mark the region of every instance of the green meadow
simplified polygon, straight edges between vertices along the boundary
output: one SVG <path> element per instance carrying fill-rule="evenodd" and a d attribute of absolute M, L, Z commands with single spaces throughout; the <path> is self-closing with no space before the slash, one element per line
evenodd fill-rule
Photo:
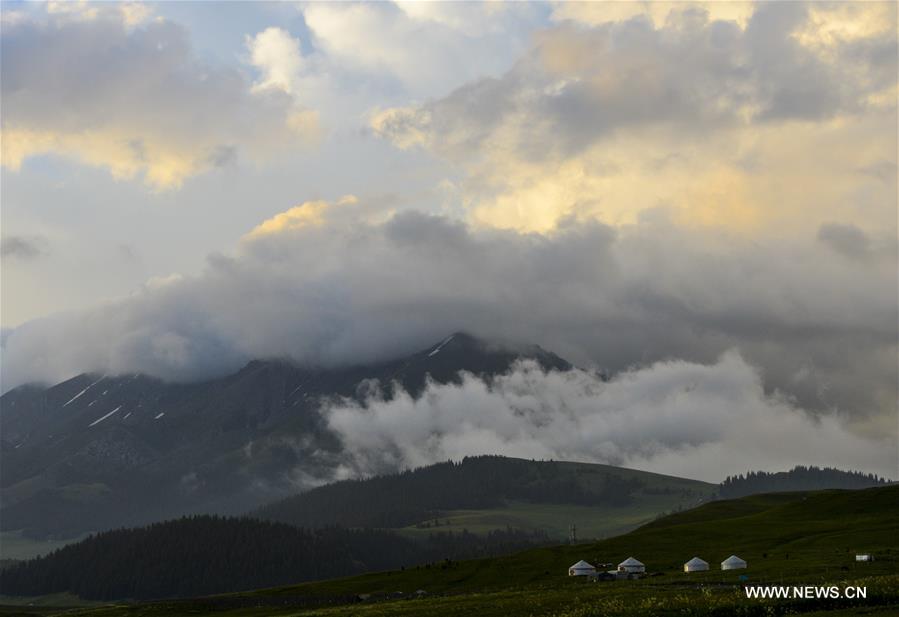
<path fill-rule="evenodd" d="M 715 485 L 671 476 L 598 464 L 567 462 L 555 462 L 561 473 L 570 473 L 585 490 L 601 491 L 608 475 L 625 480 L 635 480 L 642 486 L 633 493 L 629 504 L 601 505 L 581 505 L 509 501 L 503 507 L 471 510 L 461 509 L 444 511 L 440 517 L 441 525 L 437 528 L 411 525 L 398 531 L 410 537 L 425 535 L 437 531 L 484 533 L 500 528 L 511 527 L 517 529 L 543 531 L 552 539 L 561 541 L 569 537 L 569 525 L 576 525 L 577 537 L 583 540 L 596 540 L 626 533 L 654 519 L 660 513 L 689 508 L 711 498 L 715 491 Z"/>
<path fill-rule="evenodd" d="M 436 531 L 483 533 L 508 527 L 516 529 L 544 531 L 550 538 L 561 540 L 568 537 L 570 524 L 575 524 L 578 538 L 585 540 L 603 538 L 622 534 L 654 519 L 650 512 L 660 512 L 682 506 L 683 501 L 676 501 L 667 495 L 640 495 L 635 504 L 620 506 L 588 506 L 565 504 L 545 504 L 509 501 L 504 507 L 478 510 L 450 510 L 441 514 L 439 527 L 412 525 L 396 531 L 413 538 L 427 535 Z"/>
<path fill-rule="evenodd" d="M 899 615 L 899 485 L 863 490 L 773 494 L 710 503 L 656 520 L 628 534 L 596 542 L 536 549 L 501 558 L 436 563 L 403 570 L 207 598 L 65 609 L 6 607 L 6 615 L 76 615 L 80 617 L 143 617 L 216 614 L 229 616 L 300 615 L 412 616 L 417 615 L 572 617 L 632 615 Z M 747 599 L 741 586 L 747 584 L 865 586 L 866 599 Z M 632 555 L 646 564 L 647 576 L 640 580 L 596 582 L 566 576 L 567 567 L 578 560 L 615 564 Z M 708 572 L 684 574 L 681 565 L 695 555 L 707 560 L 713 569 Z M 733 553 L 749 562 L 747 570 L 721 571 L 717 564 Z M 871 563 L 855 562 L 855 552 L 872 552 L 877 560 Z"/>

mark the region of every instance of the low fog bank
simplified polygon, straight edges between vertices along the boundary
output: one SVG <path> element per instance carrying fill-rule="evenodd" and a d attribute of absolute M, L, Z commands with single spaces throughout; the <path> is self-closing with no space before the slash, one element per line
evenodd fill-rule
<path fill-rule="evenodd" d="M 486 453 L 526 458 L 598 462 L 714 482 L 749 469 L 782 470 L 798 465 L 834 466 L 896 477 L 896 439 L 869 440 L 849 432 L 840 414 L 811 415 L 780 394 L 766 395 L 758 372 L 736 352 L 729 352 L 710 365 L 671 360 L 624 372 L 606 382 L 593 372 L 578 370 L 545 372 L 533 361 L 522 361 L 510 372 L 489 383 L 467 374 L 460 385 L 431 383 L 418 400 L 402 391 L 388 400 L 377 390 L 362 404 L 349 400 L 333 401 L 322 408 L 331 429 L 340 436 L 350 460 L 339 472 L 339 477 L 360 477 Z"/>

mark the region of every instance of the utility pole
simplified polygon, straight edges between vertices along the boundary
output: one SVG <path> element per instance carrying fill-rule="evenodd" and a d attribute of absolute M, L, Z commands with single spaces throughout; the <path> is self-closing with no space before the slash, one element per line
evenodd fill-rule
<path fill-rule="evenodd" d="M 575 524 L 571 524 L 569 528 L 569 543 L 572 544 L 577 544 L 576 526 Z"/>

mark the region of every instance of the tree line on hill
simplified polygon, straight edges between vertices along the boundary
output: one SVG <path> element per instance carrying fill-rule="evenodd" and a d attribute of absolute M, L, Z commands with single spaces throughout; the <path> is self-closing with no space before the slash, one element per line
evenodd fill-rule
<path fill-rule="evenodd" d="M 797 466 L 789 471 L 772 473 L 761 471 L 750 471 L 744 475 L 729 476 L 720 484 L 718 493 L 721 498 L 735 498 L 759 493 L 832 489 L 862 489 L 887 484 L 889 480 L 872 474 L 855 471 L 844 471 L 834 468 L 821 468 L 814 466 Z"/>
<path fill-rule="evenodd" d="M 145 527 L 103 532 L 34 559 L 14 564 L 0 571 L 0 594 L 26 596 L 68 592 L 90 600 L 147 599 L 204 595 L 283 585 L 297 582 L 347 576 L 370 571 L 394 569 L 441 561 L 500 555 L 549 542 L 544 534 L 507 529 L 480 535 L 446 532 L 433 533 L 421 541 L 413 541 L 386 530 L 356 530 L 334 527 L 311 530 L 268 521 L 203 515 L 156 523 Z"/>
<path fill-rule="evenodd" d="M 609 472 L 603 473 L 600 482 L 593 477 L 589 485 L 583 481 L 575 468 L 566 468 L 557 463 L 507 458 L 499 456 L 466 457 L 460 462 L 449 461 L 403 472 L 360 480 L 346 480 L 316 488 L 269 505 L 254 512 L 252 516 L 312 528 L 333 524 L 351 527 L 399 528 L 439 517 L 443 511 L 461 509 L 480 509 L 500 507 L 510 500 L 534 503 L 560 503 L 582 505 L 629 505 L 633 499 L 632 494 L 645 486 L 639 479 Z"/>

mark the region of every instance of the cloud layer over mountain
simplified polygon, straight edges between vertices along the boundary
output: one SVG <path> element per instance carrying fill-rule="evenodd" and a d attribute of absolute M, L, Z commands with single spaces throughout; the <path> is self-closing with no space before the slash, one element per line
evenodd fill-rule
<path fill-rule="evenodd" d="M 861 261 L 818 239 L 816 229 L 801 241 L 760 243 L 729 234 L 684 230 L 662 220 L 616 229 L 594 222 L 570 223 L 547 235 L 475 228 L 441 217 L 412 212 L 398 214 L 383 223 L 356 221 L 365 206 L 347 198 L 335 206 L 316 201 L 290 210 L 290 216 L 273 219 L 245 237 L 234 256 L 212 255 L 202 275 L 153 280 L 134 295 L 88 310 L 33 321 L 9 333 L 4 344 L 4 390 L 32 379 L 57 380 L 82 371 L 143 372 L 183 381 L 224 372 L 256 357 L 288 356 L 308 365 L 344 365 L 388 358 L 421 348 L 455 330 L 466 330 L 490 338 L 536 342 L 580 364 L 615 371 L 670 358 L 709 363 L 727 349 L 736 348 L 754 365 L 762 368 L 766 389 L 778 388 L 811 409 L 840 409 L 873 432 L 888 426 L 895 401 L 896 335 L 895 243 L 873 237 L 881 256 Z"/>

